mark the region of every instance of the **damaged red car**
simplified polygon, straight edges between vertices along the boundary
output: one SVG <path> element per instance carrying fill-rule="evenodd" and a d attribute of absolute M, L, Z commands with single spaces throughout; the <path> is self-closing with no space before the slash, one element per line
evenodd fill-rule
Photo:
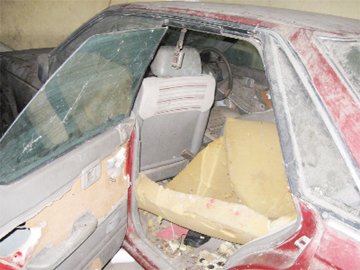
<path fill-rule="evenodd" d="M 357 269 L 360 264 L 360 25 L 358 20 L 280 9 L 222 4 L 161 2 L 111 6 L 87 22 L 56 48 L 1 53 L 1 82 L 0 201 L 0 269 L 101 269 L 122 246 L 146 269 Z"/>

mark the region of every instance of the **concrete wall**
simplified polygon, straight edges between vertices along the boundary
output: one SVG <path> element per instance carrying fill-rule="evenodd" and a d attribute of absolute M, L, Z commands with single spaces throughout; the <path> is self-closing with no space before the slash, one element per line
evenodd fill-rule
<path fill-rule="evenodd" d="M 0 0 L 0 41 L 8 46 L 18 50 L 32 48 L 49 47 L 53 47 L 58 44 L 83 23 L 102 10 L 111 5 L 121 3 L 144 1 L 147 0 L 81 0 L 77 1 L 73 0 Z M 346 17 L 360 19 L 360 0 L 205 0 L 204 2 L 236 3 L 256 5 L 276 7 L 299 10 L 329 14 Z"/>

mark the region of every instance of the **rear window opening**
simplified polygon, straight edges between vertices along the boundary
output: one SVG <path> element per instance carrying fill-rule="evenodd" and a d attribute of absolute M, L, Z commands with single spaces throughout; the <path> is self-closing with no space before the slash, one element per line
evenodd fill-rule
<path fill-rule="evenodd" d="M 141 225 L 148 239 L 160 251 L 167 255 L 176 265 L 186 269 L 217 269 L 222 267 L 232 253 L 245 244 L 276 230 L 295 220 L 297 216 L 286 177 L 269 89 L 261 57 L 254 45 L 247 41 L 187 30 L 184 40 L 184 57 L 181 68 L 172 72 L 170 65 L 173 54 L 164 51 L 174 51 L 180 35 L 180 29 L 170 28 L 147 72 L 134 107 L 134 111 L 140 123 L 140 174 L 134 185 Z M 208 93 L 213 86 L 213 80 L 215 85 L 209 106 Z"/>

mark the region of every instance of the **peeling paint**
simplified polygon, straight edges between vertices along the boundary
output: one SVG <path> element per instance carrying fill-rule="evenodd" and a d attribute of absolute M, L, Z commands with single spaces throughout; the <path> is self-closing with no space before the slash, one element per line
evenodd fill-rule
<path fill-rule="evenodd" d="M 106 168 L 108 173 L 111 178 L 114 178 L 122 174 L 123 173 L 126 159 L 126 149 L 122 147 L 116 155 L 107 161 Z M 126 177 L 124 177 L 124 180 L 127 180 Z M 128 174 L 127 177 L 128 179 Z"/>
<path fill-rule="evenodd" d="M 24 244 L 22 245 L 15 251 L 11 254 L 1 259 L 18 266 L 21 267 L 24 265 L 26 260 L 31 256 L 41 237 L 42 233 L 42 227 L 33 227 L 28 229 L 29 231 L 30 229 L 30 235 Z M 4 269 L 2 268 L 0 267 L 0 269 Z M 12 235 L 8 236 L 11 237 Z M 7 239 L 10 240 L 11 242 L 11 239 Z"/>

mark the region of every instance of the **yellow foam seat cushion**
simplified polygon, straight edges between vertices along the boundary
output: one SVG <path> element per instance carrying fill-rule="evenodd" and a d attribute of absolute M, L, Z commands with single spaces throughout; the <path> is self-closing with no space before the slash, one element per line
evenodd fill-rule
<path fill-rule="evenodd" d="M 284 167 L 276 125 L 271 123 L 252 121 L 246 121 L 228 118 L 225 127 L 225 135 L 228 170 L 230 178 L 231 185 L 235 193 L 241 200 L 243 204 L 260 213 L 270 218 L 275 218 L 296 213 L 291 194 L 289 189 Z"/>
<path fill-rule="evenodd" d="M 231 187 L 227 168 L 227 164 L 225 144 L 225 139 L 221 137 L 212 142 L 197 155 L 166 187 L 167 188 L 180 192 L 197 195 L 205 197 L 209 197 L 235 203 L 239 203 L 239 199 L 235 194 Z"/>
<path fill-rule="evenodd" d="M 188 194 L 167 189 L 154 182 L 141 173 L 135 183 L 135 192 L 137 201 L 139 207 L 179 225 L 212 237 L 218 238 L 237 243 L 244 244 L 252 240 L 269 232 L 272 224 L 268 218 L 254 211 L 248 207 L 240 204 L 231 203 L 212 198 Z"/>
<path fill-rule="evenodd" d="M 228 119 L 225 128 L 225 136 L 215 140 L 204 149 L 164 188 L 141 173 L 135 183 L 135 192 L 139 207 L 179 225 L 203 234 L 233 242 L 243 244 L 287 224 L 296 218 L 296 212 L 289 189 L 283 164 L 279 141 L 275 124 Z"/>

